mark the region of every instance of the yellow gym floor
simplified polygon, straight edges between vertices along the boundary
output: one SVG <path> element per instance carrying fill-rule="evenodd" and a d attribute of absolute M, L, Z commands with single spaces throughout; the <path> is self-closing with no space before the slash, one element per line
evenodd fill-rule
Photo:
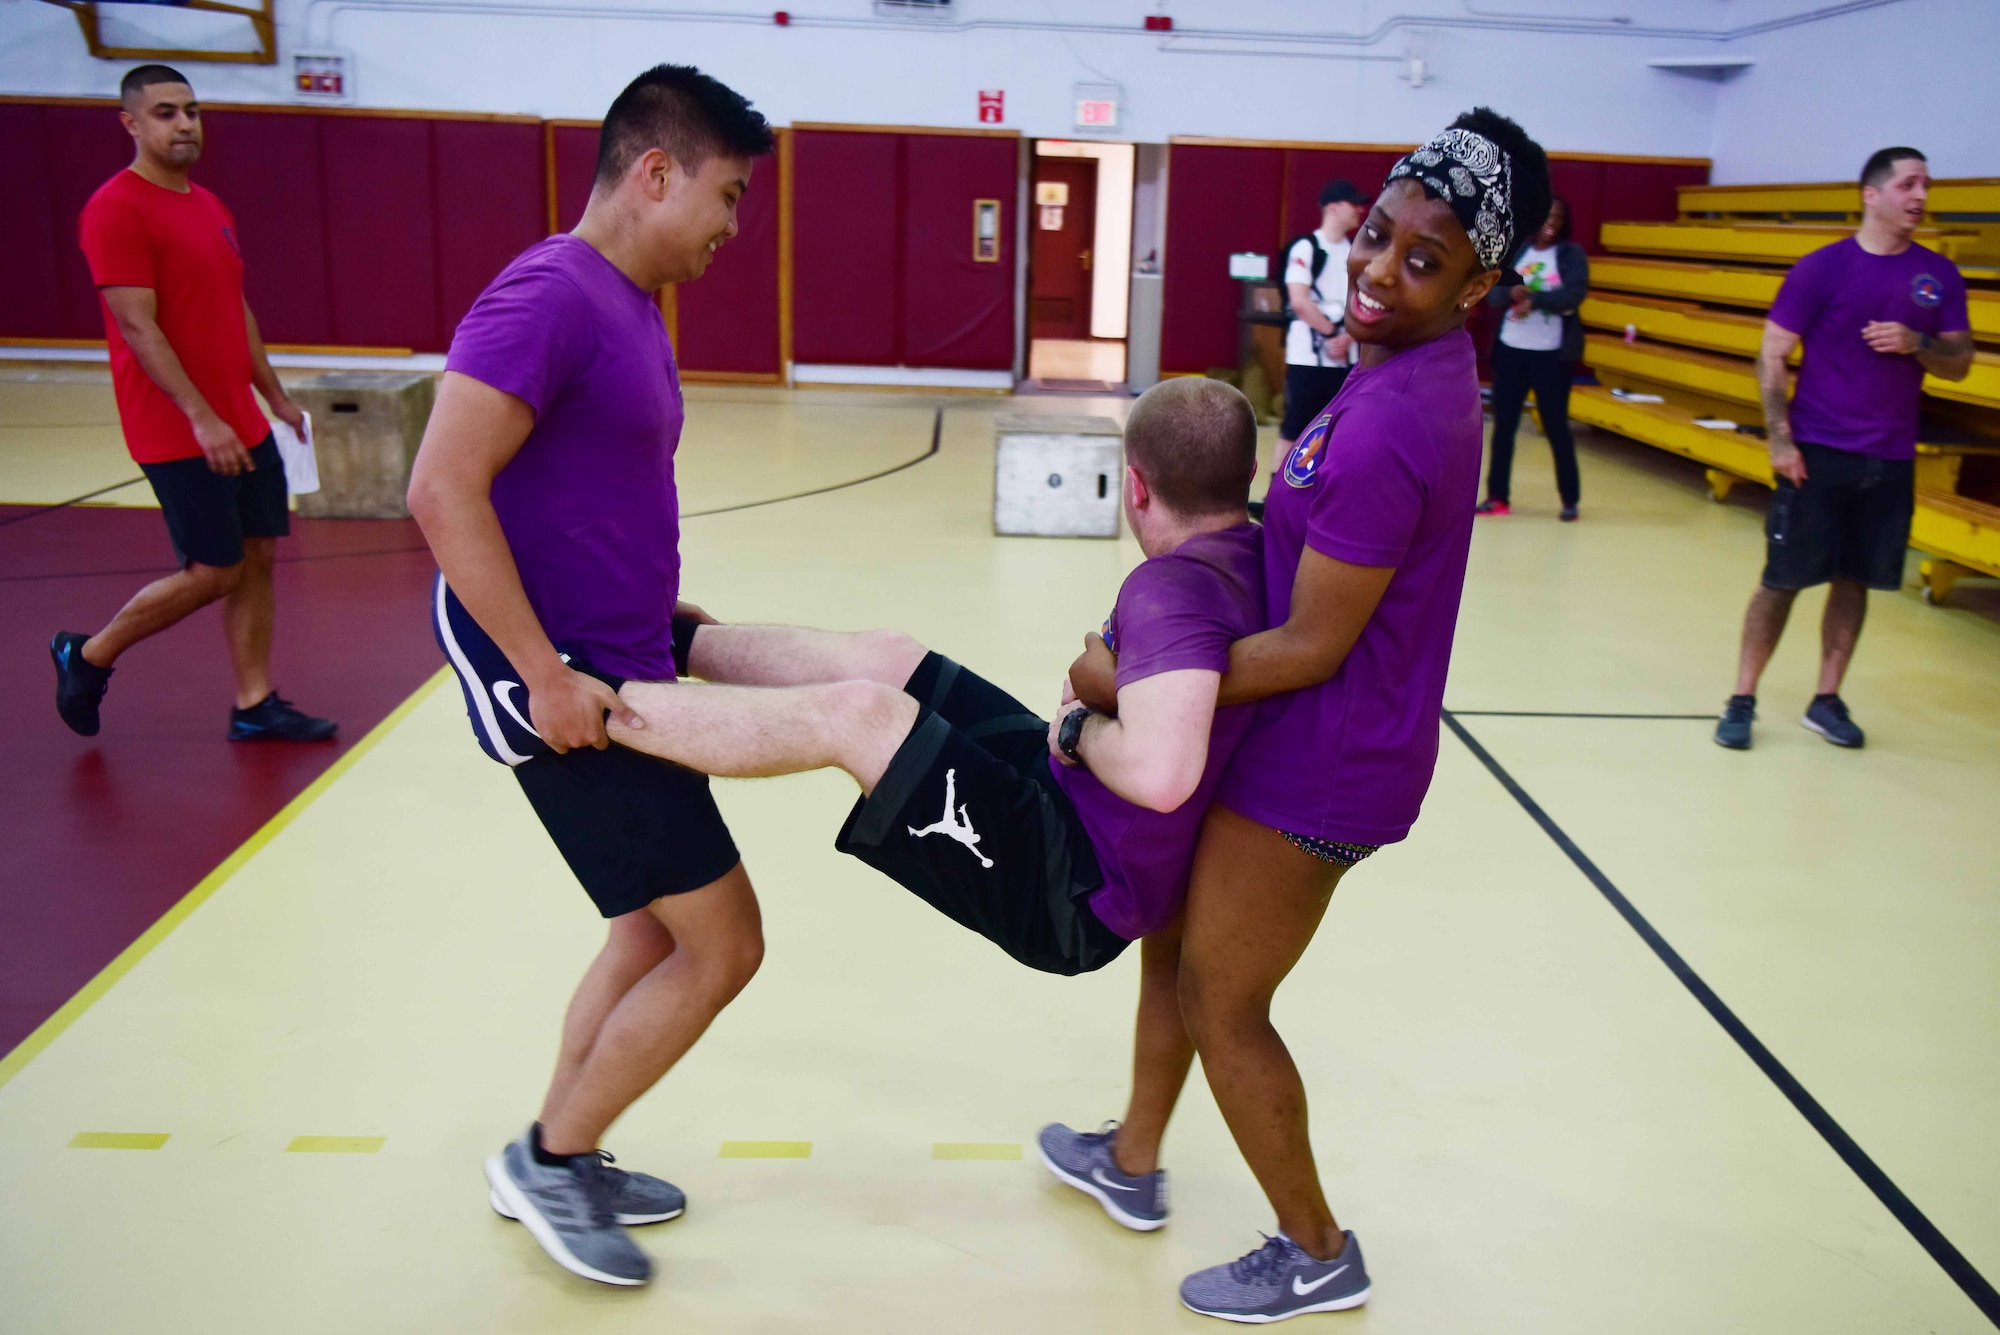
<path fill-rule="evenodd" d="M 1717 749 L 1705 717 L 1721 706 L 1761 548 L 1756 496 L 1710 505 L 1694 465 L 1584 432 L 1584 522 L 1561 526 L 1539 438 L 1524 439 L 1511 518 L 1480 522 L 1447 704 L 1492 767 L 1450 731 L 1416 832 L 1350 875 L 1278 1009 L 1312 1096 L 1316 1148 L 1337 1213 L 1366 1241 L 1376 1295 L 1360 1312 L 1300 1319 L 1302 1332 L 1979 1332 L 1992 1324 L 1585 873 L 1628 902 L 1972 1267 L 2000 1279 L 2000 868 L 1988 822 L 2000 807 L 2000 588 L 1968 581 L 1948 609 L 1878 594 L 1847 695 L 1870 745 L 1839 752 L 1796 724 L 1810 694 L 1819 598 L 1809 594 L 1766 683 L 1755 751 Z M 1248 1251 L 1272 1222 L 1197 1073 L 1167 1143 L 1175 1216 L 1160 1234 L 1128 1234 L 1034 1162 L 1032 1134 L 1046 1120 L 1089 1126 L 1121 1111 L 1137 956 L 1073 981 L 1028 972 L 829 846 L 852 795 L 841 775 L 721 784 L 721 797 L 765 906 L 765 968 L 684 1064 L 615 1128 L 607 1147 L 688 1190 L 688 1215 L 638 1234 L 659 1265 L 650 1289 L 617 1292 L 568 1276 L 488 1206 L 479 1162 L 533 1115 L 566 999 L 602 931 L 507 774 L 475 749 L 455 686 L 435 680 L 196 893 L 194 906 L 0 1091 L 0 1330 L 11 1332 L 1145 1332 L 1223 1329 L 1177 1307 L 1180 1276 Z M 1100 623 L 1136 545 L 990 535 L 991 420 L 997 411 L 1122 411 L 1120 404 L 691 387 L 681 475 L 687 511 L 719 509 L 876 473 L 924 454 L 941 419 L 939 455 L 860 486 L 686 521 L 686 595 L 723 619 L 905 628 L 1046 711 L 1082 633 Z M 0 500 L 50 502 L 129 476 L 101 372 L 0 383 Z"/>

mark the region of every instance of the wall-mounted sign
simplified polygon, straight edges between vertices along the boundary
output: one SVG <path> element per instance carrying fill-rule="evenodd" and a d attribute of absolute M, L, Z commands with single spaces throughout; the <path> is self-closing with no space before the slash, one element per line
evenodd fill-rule
<path fill-rule="evenodd" d="M 1233 279 L 1262 281 L 1269 279 L 1269 257 L 1263 254 L 1244 252 L 1229 255 L 1229 276 Z"/>
<path fill-rule="evenodd" d="M 980 90 L 978 94 L 978 121 L 983 124 L 1004 124 L 1004 90 Z"/>
<path fill-rule="evenodd" d="M 324 51 L 314 52 L 297 51 L 293 55 L 292 95 L 300 102 L 352 105 L 355 101 L 352 57 L 349 53 Z"/>
<path fill-rule="evenodd" d="M 1059 181 L 1043 181 L 1036 183 L 1035 203 L 1039 206 L 1066 206 L 1068 202 L 1068 183 Z"/>
<path fill-rule="evenodd" d="M 1064 205 L 1042 205 L 1039 211 L 1039 225 L 1041 230 L 1052 231 L 1060 231 L 1063 225 Z"/>
<path fill-rule="evenodd" d="M 1122 86 L 1115 84 L 1080 84 L 1074 85 L 1075 129 L 1102 133 L 1119 129 Z"/>
<path fill-rule="evenodd" d="M 996 199 L 975 199 L 974 205 L 973 261 L 978 262 L 998 262 L 1000 255 L 1001 200 Z"/>

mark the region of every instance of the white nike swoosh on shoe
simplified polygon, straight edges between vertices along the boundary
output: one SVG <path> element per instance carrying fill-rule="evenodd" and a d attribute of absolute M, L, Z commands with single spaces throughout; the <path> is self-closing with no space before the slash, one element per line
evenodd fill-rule
<path fill-rule="evenodd" d="M 1091 1173 L 1092 1180 L 1109 1189 L 1128 1192 L 1137 1192 L 1140 1188 L 1133 1186 L 1124 1186 L 1109 1180 L 1104 1176 L 1102 1168 L 1094 1168 Z"/>
<path fill-rule="evenodd" d="M 1344 1272 L 1349 1266 L 1343 1265 L 1338 1268 L 1322 1276 L 1308 1284 L 1302 1281 L 1302 1276 L 1294 1275 L 1292 1283 L 1292 1292 L 1298 1296 L 1308 1296 Z"/>

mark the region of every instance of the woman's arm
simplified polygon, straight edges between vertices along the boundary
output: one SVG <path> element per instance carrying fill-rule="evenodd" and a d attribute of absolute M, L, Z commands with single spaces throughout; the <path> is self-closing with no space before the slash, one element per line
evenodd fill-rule
<path fill-rule="evenodd" d="M 1357 565 L 1334 559 L 1308 547 L 1302 552 L 1286 623 L 1237 641 L 1231 647 L 1228 673 L 1221 679 L 1219 706 L 1249 702 L 1319 684 L 1331 678 L 1340 668 L 1383 596 L 1395 572 L 1394 568 Z"/>

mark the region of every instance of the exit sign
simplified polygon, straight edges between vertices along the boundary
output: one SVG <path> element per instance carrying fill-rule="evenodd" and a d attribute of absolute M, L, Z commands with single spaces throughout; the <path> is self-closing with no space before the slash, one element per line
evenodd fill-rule
<path fill-rule="evenodd" d="M 1102 131 L 1116 130 L 1119 126 L 1119 105 L 1123 88 L 1114 84 L 1076 84 L 1074 88 L 1075 128 L 1079 130 Z"/>
<path fill-rule="evenodd" d="M 978 94 L 978 118 L 981 124 L 1004 124 L 1004 90 L 980 90 Z"/>

